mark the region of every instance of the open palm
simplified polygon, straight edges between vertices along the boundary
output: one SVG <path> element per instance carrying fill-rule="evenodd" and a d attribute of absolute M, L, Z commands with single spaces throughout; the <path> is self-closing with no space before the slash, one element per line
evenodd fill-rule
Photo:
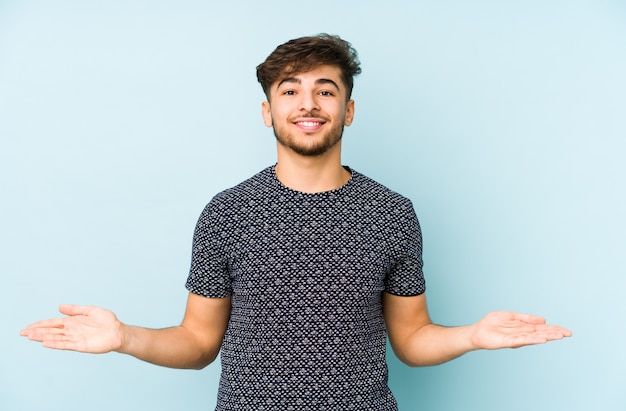
<path fill-rule="evenodd" d="M 527 345 L 540 344 L 553 340 L 557 340 L 572 335 L 571 331 L 559 326 L 548 325 L 542 317 L 528 314 L 522 314 L 510 312 L 497 311 L 488 314 L 481 320 L 475 324 L 475 330 L 472 338 L 474 343 L 477 347 L 485 349 L 516 348 Z"/>
<path fill-rule="evenodd" d="M 45 320 L 33 323 L 19 333 L 31 340 L 41 342 L 44 347 L 65 350 L 71 350 L 92 353 L 105 353 L 118 349 L 121 345 L 122 340 L 120 328 L 121 324 L 113 312 L 100 308 L 91 306 L 61 305 L 58 310 L 68 317 Z"/>

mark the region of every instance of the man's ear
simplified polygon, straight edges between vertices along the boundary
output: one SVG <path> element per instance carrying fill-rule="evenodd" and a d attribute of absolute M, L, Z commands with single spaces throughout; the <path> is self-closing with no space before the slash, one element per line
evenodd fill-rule
<path fill-rule="evenodd" d="M 262 101 L 262 114 L 264 122 L 264 123 L 267 127 L 271 127 L 273 126 L 270 103 L 268 101 L 264 101 L 263 103 Z"/>
<path fill-rule="evenodd" d="M 354 100 L 349 100 L 347 103 L 346 110 L 346 114 L 344 124 L 346 126 L 350 126 L 352 123 L 354 118 L 355 108 L 355 104 Z"/>

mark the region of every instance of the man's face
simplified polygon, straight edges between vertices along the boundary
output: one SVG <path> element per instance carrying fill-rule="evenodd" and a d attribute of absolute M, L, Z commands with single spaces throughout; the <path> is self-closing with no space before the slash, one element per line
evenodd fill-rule
<path fill-rule="evenodd" d="M 341 73 L 339 67 L 324 65 L 307 72 L 290 75 L 280 79 L 271 86 L 269 102 L 263 102 L 262 111 L 266 126 L 273 127 L 277 141 L 283 147 L 303 156 L 319 156 L 334 148 L 338 150 L 344 126 L 348 126 L 352 123 L 354 112 L 354 100 L 347 100 L 347 90 L 341 79 Z"/>

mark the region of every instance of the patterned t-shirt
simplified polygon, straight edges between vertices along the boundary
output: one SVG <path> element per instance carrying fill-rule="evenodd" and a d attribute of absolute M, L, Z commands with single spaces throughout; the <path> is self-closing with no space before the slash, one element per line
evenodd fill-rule
<path fill-rule="evenodd" d="M 222 370 L 216 410 L 373 410 L 378 411 L 397 410 L 396 402 L 387 384 L 386 332 L 381 305 L 382 291 L 402 296 L 418 295 L 426 291 L 422 270 L 420 227 L 410 201 L 358 172 L 348 169 L 353 174 L 346 184 L 335 190 L 312 194 L 295 191 L 281 184 L 274 173 L 274 167 L 269 167 L 244 182 L 215 196 L 202 213 L 196 226 L 190 272 L 186 285 L 190 292 L 212 298 L 231 296 L 231 315 L 221 349 Z"/>

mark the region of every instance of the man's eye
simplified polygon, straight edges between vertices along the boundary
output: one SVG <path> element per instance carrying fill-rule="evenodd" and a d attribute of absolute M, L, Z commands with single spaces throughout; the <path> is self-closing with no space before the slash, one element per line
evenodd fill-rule
<path fill-rule="evenodd" d="M 293 90 L 287 90 L 282 93 L 285 95 L 295 95 L 295 91 Z"/>
<path fill-rule="evenodd" d="M 333 93 L 330 91 L 322 91 L 321 90 L 320 95 L 325 96 L 333 96 Z"/>

